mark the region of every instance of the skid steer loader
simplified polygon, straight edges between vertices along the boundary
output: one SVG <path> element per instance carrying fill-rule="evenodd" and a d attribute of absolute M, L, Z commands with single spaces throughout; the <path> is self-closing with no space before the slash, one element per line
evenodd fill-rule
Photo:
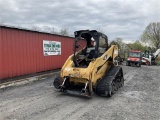
<path fill-rule="evenodd" d="M 56 77 L 54 80 L 53 84 L 54 86 L 58 91 L 70 94 L 89 97 L 92 97 L 92 94 L 95 93 L 102 96 L 107 96 L 111 97 L 118 89 L 124 85 L 123 71 L 121 67 L 115 65 L 114 60 L 118 55 L 118 47 L 115 45 L 108 45 L 108 39 L 106 35 L 95 30 L 81 30 L 75 32 L 74 54 L 70 56 L 62 67 L 60 77 Z M 86 46 L 82 49 L 78 51 L 79 47 L 79 41 L 80 41 L 82 40 L 86 41 Z"/>

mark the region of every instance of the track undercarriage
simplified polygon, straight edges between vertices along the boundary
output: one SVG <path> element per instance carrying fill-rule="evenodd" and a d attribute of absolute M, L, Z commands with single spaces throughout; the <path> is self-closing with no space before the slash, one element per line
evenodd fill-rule
<path fill-rule="evenodd" d="M 108 70 L 106 75 L 100 80 L 99 81 L 96 87 L 96 92 L 98 95 L 107 96 L 111 97 L 117 90 L 123 86 L 124 86 L 124 81 L 122 68 L 118 66 L 114 66 L 116 67 L 113 67 Z"/>

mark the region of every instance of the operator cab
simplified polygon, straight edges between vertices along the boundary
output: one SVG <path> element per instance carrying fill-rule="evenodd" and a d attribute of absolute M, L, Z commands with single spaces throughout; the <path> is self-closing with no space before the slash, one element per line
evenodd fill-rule
<path fill-rule="evenodd" d="M 74 51 L 74 55 L 73 60 L 76 68 L 77 67 L 87 67 L 91 61 L 92 61 L 99 57 L 103 54 L 105 53 L 108 48 L 108 41 L 107 36 L 101 33 L 96 31 L 97 30 L 90 30 L 92 31 L 86 30 L 82 30 L 80 31 L 76 31 L 75 34 L 75 38 Z M 84 48 L 80 50 L 78 49 L 80 45 L 78 44 L 82 41 L 85 41 L 85 46 Z"/>

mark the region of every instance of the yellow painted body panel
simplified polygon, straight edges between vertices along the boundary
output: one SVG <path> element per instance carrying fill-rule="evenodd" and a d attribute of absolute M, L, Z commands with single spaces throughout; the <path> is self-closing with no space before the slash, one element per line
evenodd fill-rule
<path fill-rule="evenodd" d="M 88 67 L 87 68 L 77 67 L 74 66 L 73 57 L 73 55 L 70 56 L 65 63 L 61 70 L 61 77 L 63 78 L 67 76 L 70 77 L 70 81 L 75 82 L 84 83 L 85 85 L 86 80 L 90 81 L 90 84 L 91 82 L 93 86 L 95 86 L 98 80 L 102 78 L 106 73 L 106 72 L 113 64 L 113 62 L 114 58 L 118 56 L 118 47 L 116 45 L 112 45 L 103 55 L 98 58 L 94 59 L 90 62 Z M 80 54 L 81 51 L 77 53 L 77 55 Z M 111 60 L 111 61 L 109 60 L 110 58 Z M 77 82 L 76 80 L 77 78 Z"/>
<path fill-rule="evenodd" d="M 79 83 L 86 83 L 87 79 L 82 78 L 70 77 L 70 82 Z"/>

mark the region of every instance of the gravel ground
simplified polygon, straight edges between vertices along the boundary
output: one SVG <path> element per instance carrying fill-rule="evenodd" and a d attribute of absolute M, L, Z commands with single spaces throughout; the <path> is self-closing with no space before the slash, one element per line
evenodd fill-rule
<path fill-rule="evenodd" d="M 125 82 L 125 86 L 122 88 L 115 94 L 111 98 L 101 97 L 94 94 L 92 99 L 88 99 L 80 97 L 71 96 L 67 95 L 54 91 L 52 84 L 54 77 L 34 82 L 28 84 L 15 87 L 9 87 L 4 89 L 0 89 L 0 120 L 160 120 L 160 66 L 142 66 L 141 68 L 133 67 L 121 66 L 123 67 Z"/>

